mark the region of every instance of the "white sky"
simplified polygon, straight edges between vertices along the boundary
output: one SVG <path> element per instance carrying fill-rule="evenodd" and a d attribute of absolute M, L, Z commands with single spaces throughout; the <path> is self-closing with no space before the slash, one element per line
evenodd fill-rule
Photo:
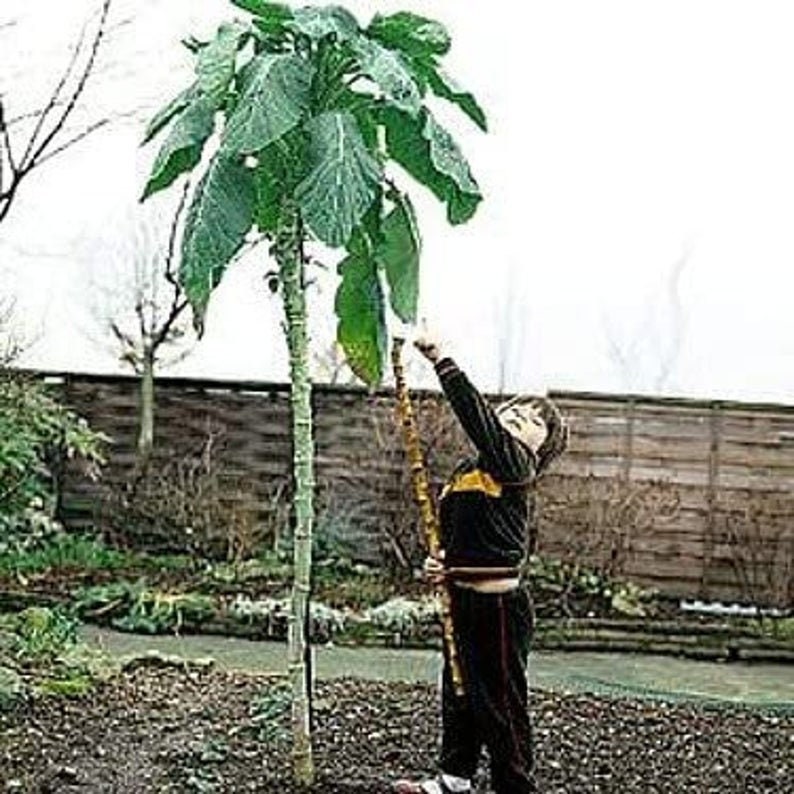
<path fill-rule="evenodd" d="M 441 206 L 403 178 L 415 199 L 425 240 L 421 308 L 474 379 L 486 389 L 632 391 L 794 403 L 794 46 L 794 7 L 789 0 L 492 0 L 487 4 L 447 0 L 357 1 L 345 5 L 366 20 L 376 11 L 414 10 L 444 21 L 454 37 L 448 69 L 478 96 L 489 115 L 492 131 L 484 136 L 463 116 L 443 112 L 469 158 L 487 199 L 468 227 L 449 228 Z M 155 146 L 139 149 L 144 119 L 189 81 L 190 58 L 177 42 L 191 33 L 206 35 L 237 10 L 220 0 L 123 0 L 120 9 L 132 22 L 116 32 L 105 54 L 106 68 L 88 98 L 112 112 L 143 109 L 43 168 L 27 182 L 0 234 L 0 264 L 4 290 L 15 294 L 28 331 L 40 336 L 26 362 L 48 368 L 108 371 L 116 363 L 84 333 L 89 276 L 102 268 L 142 187 Z M 211 307 L 206 337 L 177 371 L 182 374 L 279 380 L 287 377 L 280 305 L 262 288 L 261 275 L 269 266 L 258 253 L 229 272 Z M 0 30 L 0 73 L 8 104 L 31 100 L 55 79 L 69 44 L 98 0 L 0 0 L 0 20 L 19 19 L 11 44 Z M 316 311 L 328 312 L 334 288 L 333 275 L 316 288 Z M 673 269 L 683 256 L 678 307 L 670 298 Z M 315 345 L 323 349 L 332 321 L 316 322 Z"/>

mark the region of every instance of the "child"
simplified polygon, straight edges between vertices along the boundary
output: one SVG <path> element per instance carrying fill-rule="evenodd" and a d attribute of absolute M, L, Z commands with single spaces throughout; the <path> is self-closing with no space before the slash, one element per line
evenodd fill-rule
<path fill-rule="evenodd" d="M 566 449 L 568 436 L 567 427 L 555 405 L 547 399 L 511 401 L 493 410 L 450 357 L 442 357 L 438 343 L 423 335 L 414 344 L 434 366 L 447 400 L 478 454 L 459 463 L 442 492 L 439 507 L 443 550 L 437 559 L 428 558 L 424 570 L 433 582 L 448 582 L 455 637 L 465 693 L 458 697 L 453 686 L 449 661 L 445 653 L 442 692 L 442 747 L 439 776 L 422 782 L 398 781 L 394 787 L 395 794 L 445 794 L 470 791 L 483 745 L 489 750 L 492 785 L 496 794 L 526 794 L 534 791 L 531 729 L 527 706 L 527 661 L 532 629 L 531 599 L 519 572 L 536 543 L 536 527 L 529 493 L 537 477 Z"/>

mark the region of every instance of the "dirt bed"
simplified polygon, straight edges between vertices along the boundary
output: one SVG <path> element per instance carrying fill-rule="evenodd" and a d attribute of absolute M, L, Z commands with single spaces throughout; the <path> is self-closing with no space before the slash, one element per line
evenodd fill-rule
<path fill-rule="evenodd" d="M 141 667 L 122 674 L 83 699 L 41 699 L 0 716 L 0 791 L 123 794 L 142 792 L 294 792 L 289 782 L 289 745 L 283 686 L 277 679 L 215 670 Z M 744 710 L 535 692 L 532 701 L 537 740 L 539 790 L 545 794 L 613 792 L 756 794 L 789 792 L 794 773 L 794 715 L 750 712 Z M 416 684 L 385 684 L 346 680 L 319 684 L 317 693 L 315 745 L 319 779 L 313 791 L 326 793 L 389 792 L 389 782 L 398 776 L 432 771 L 437 747 L 437 694 L 434 687 Z M 484 775 L 478 790 L 487 791 Z"/>

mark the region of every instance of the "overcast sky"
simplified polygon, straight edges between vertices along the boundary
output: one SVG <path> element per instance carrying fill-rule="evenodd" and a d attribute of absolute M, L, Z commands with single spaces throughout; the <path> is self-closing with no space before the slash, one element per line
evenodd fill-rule
<path fill-rule="evenodd" d="M 725 0 L 493 0 L 486 4 L 448 0 L 345 3 L 364 20 L 377 11 L 411 9 L 443 20 L 454 37 L 449 70 L 479 97 L 490 118 L 491 132 L 485 136 L 464 117 L 440 111 L 459 138 L 487 198 L 468 227 L 447 227 L 442 207 L 401 174 L 397 177 L 414 195 L 425 240 L 421 308 L 477 382 L 487 389 L 629 391 L 794 403 L 794 110 L 794 6 L 787 0 Z M 3 291 L 15 293 L 26 328 L 39 338 L 26 362 L 55 369 L 112 371 L 116 362 L 85 332 L 90 279 L 118 254 L 155 148 L 139 148 L 144 119 L 190 80 L 190 57 L 178 41 L 189 34 L 206 35 L 237 10 L 220 0 L 119 1 L 116 16 L 131 20 L 109 40 L 102 71 L 87 98 L 99 112 L 135 111 L 31 177 L 0 234 Z M 280 304 L 262 286 L 261 274 L 269 267 L 259 252 L 230 271 L 211 306 L 206 337 L 175 372 L 224 378 L 286 378 Z M 13 36 L 0 43 L 0 73 L 7 103 L 28 101 L 56 78 L 69 46 L 98 0 L 0 0 L 0 20 L 17 19 Z M 315 347 L 325 348 L 334 325 L 326 317 L 335 286 L 331 274 L 314 286 Z"/>

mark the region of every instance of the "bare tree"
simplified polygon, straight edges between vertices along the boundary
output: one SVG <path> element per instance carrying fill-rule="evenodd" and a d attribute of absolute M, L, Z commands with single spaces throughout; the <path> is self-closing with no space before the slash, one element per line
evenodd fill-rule
<path fill-rule="evenodd" d="M 155 396 L 154 378 L 157 367 L 173 366 L 192 352 L 192 335 L 186 298 L 177 277 L 178 262 L 177 241 L 189 187 L 187 183 L 168 223 L 162 224 L 159 212 L 146 212 L 138 208 L 130 239 L 129 251 L 112 251 L 103 263 L 103 269 L 90 290 L 95 299 L 90 309 L 96 323 L 102 331 L 102 341 L 113 349 L 122 363 L 140 377 L 140 403 L 138 445 L 139 463 L 144 467 L 150 458 L 154 440 Z"/>
<path fill-rule="evenodd" d="M 356 378 L 346 361 L 344 352 L 338 342 L 332 340 L 327 346 L 313 353 L 311 363 L 312 378 L 314 382 L 323 383 L 331 385 L 353 385 L 357 383 Z"/>
<path fill-rule="evenodd" d="M 108 28 L 108 18 L 112 0 L 102 0 L 98 20 L 90 33 L 87 24 L 74 45 L 68 62 L 44 103 L 35 109 L 13 113 L 11 101 L 0 91 L 0 223 L 7 217 L 23 182 L 36 169 L 108 123 L 109 118 L 100 118 L 86 123 L 76 129 L 70 128 L 69 123 L 73 121 L 81 98 L 96 67 L 99 52 Z M 0 35 L 9 36 L 15 26 L 15 21 L 0 21 Z"/>
<path fill-rule="evenodd" d="M 659 394 L 667 386 L 678 362 L 685 337 L 686 321 L 680 293 L 682 277 L 691 260 L 692 242 L 686 242 L 680 255 L 667 270 L 664 276 L 664 289 L 650 297 L 644 309 L 639 323 L 627 333 L 620 334 L 605 316 L 603 321 L 610 361 L 620 377 L 624 390 L 630 391 L 648 389 Z"/>
<path fill-rule="evenodd" d="M 9 296 L 0 296 L 0 372 L 10 366 L 11 363 L 17 359 L 24 349 L 24 340 L 16 325 L 16 302 L 14 298 Z"/>

